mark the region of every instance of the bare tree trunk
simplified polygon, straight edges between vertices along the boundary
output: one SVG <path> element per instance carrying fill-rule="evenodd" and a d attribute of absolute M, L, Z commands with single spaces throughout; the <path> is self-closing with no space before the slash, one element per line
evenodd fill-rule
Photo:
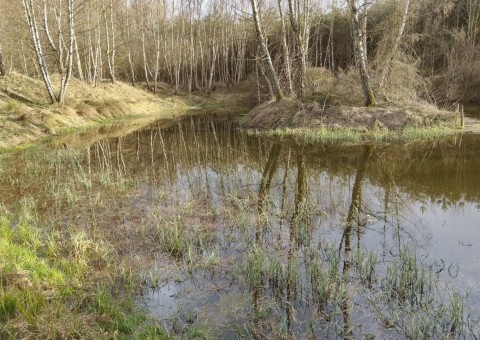
<path fill-rule="evenodd" d="M 132 55 L 131 45 L 132 39 L 130 23 L 130 14 L 128 10 L 127 9 L 125 16 L 125 35 L 124 44 L 126 45 L 126 49 L 127 57 L 129 65 L 131 79 L 131 84 L 134 88 L 135 86 L 135 72 L 134 63 Z M 125 0 L 125 6 L 129 6 L 128 5 L 129 0 Z"/>
<path fill-rule="evenodd" d="M 361 24 L 360 23 L 359 12 L 355 2 L 355 0 L 349 0 L 349 6 L 352 14 L 353 30 L 354 46 L 357 63 L 358 68 L 360 73 L 365 100 L 366 107 L 375 106 L 375 99 L 371 84 L 367 66 L 367 61 L 366 56 L 364 50 L 364 40 L 363 38 L 366 32 L 362 32 Z"/>
<path fill-rule="evenodd" d="M 29 74 L 27 64 L 27 60 L 25 51 L 25 47 L 23 41 L 23 39 L 20 39 L 20 42 L 22 54 L 22 69 L 25 75 L 29 76 Z M 35 65 L 37 65 L 36 61 L 34 64 Z"/>
<path fill-rule="evenodd" d="M 265 65 L 265 72 L 267 80 L 269 81 L 272 87 L 276 100 L 279 101 L 283 99 L 283 93 L 279 83 L 277 75 L 273 65 L 269 51 L 267 46 L 258 11 L 258 5 L 257 0 L 250 0 L 252 8 L 253 16 L 257 38 L 263 57 Z"/>
<path fill-rule="evenodd" d="M 367 37 L 367 33 L 366 35 L 367 29 L 368 7 L 368 4 L 364 2 L 363 8 L 363 12 L 361 15 L 361 29 L 362 35 L 363 49 L 363 53 L 365 60 L 368 60 L 368 54 Z"/>
<path fill-rule="evenodd" d="M 84 74 L 79 50 L 77 40 L 75 37 L 75 52 L 77 64 L 77 70 L 79 78 L 82 81 L 84 81 Z"/>
<path fill-rule="evenodd" d="M 287 81 L 289 92 L 291 95 L 293 92 L 293 88 L 291 71 L 290 62 L 289 49 L 287 43 L 284 15 L 282 5 L 282 0 L 278 0 L 278 6 L 280 18 L 281 26 L 281 37 L 282 47 L 284 58 L 285 69 Z"/>
<path fill-rule="evenodd" d="M 303 98 L 305 90 L 306 57 L 306 54 L 308 50 L 309 18 L 309 0 L 303 0 L 303 13 L 300 13 L 300 0 L 296 0 L 295 5 L 293 0 L 288 0 L 289 10 L 289 15 L 292 28 L 294 32 L 297 45 L 296 68 L 297 77 L 296 81 L 297 95 L 298 98 Z"/>
<path fill-rule="evenodd" d="M 104 15 L 105 33 L 107 53 L 107 64 L 111 82 L 114 83 L 116 82 L 115 67 L 115 53 L 116 49 L 115 42 L 115 33 L 113 15 L 113 2 L 114 1 L 110 0 L 109 9 L 109 17 L 107 20 L 107 10 L 104 3 L 102 3 L 103 7 L 102 9 Z"/>
<path fill-rule="evenodd" d="M 61 85 L 58 98 L 58 102 L 63 102 L 65 97 L 66 91 L 72 74 L 73 62 L 74 47 L 75 41 L 74 18 L 74 9 L 73 0 L 68 0 L 67 4 L 68 6 L 69 35 L 69 47 L 67 53 L 67 58 L 65 68 L 65 72 L 62 76 Z"/>
<path fill-rule="evenodd" d="M 3 58 L 3 56 L 1 44 L 0 45 L 0 76 L 5 76 L 6 74 Z"/>
<path fill-rule="evenodd" d="M 410 0 L 405 0 L 405 6 L 401 24 L 393 46 L 388 55 L 385 64 L 384 68 L 382 72 L 379 86 L 381 90 L 382 89 L 386 80 L 392 60 L 401 41 L 408 17 L 409 13 Z"/>
<path fill-rule="evenodd" d="M 53 88 L 48 70 L 43 51 L 40 38 L 37 22 L 34 9 L 34 5 L 32 0 L 22 0 L 23 7 L 25 16 L 32 40 L 41 74 L 43 80 L 52 103 L 59 101 Z"/>
<path fill-rule="evenodd" d="M 217 55 L 216 50 L 216 43 L 215 28 L 213 34 L 213 39 L 211 55 L 211 64 L 209 76 L 208 85 L 208 93 L 211 93 L 212 89 L 214 76 L 215 72 L 215 67 Z"/>

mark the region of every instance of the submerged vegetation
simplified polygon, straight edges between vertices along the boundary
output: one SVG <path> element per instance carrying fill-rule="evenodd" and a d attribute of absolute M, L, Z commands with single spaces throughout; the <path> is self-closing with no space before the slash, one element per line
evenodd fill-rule
<path fill-rule="evenodd" d="M 466 338 L 480 335 L 478 308 L 470 303 L 480 294 L 476 288 L 466 289 L 461 275 L 468 266 L 457 268 L 445 259 L 430 254 L 423 235 L 429 231 L 414 211 L 453 209 L 462 202 L 466 211 L 480 199 L 473 172 L 479 160 L 471 157 L 478 139 L 450 137 L 440 142 L 418 142 L 405 145 L 335 146 L 322 143 L 320 152 L 315 146 L 280 144 L 241 132 L 231 122 L 192 117 L 166 128 L 156 124 L 125 136 L 50 150 L 52 145 L 39 146 L 19 152 L 0 155 L 1 187 L 5 188 L 0 213 L 0 338 L 79 338 L 219 338 L 233 336 L 249 338 L 344 337 Z M 455 165 L 460 156 L 473 160 L 460 171 Z"/>

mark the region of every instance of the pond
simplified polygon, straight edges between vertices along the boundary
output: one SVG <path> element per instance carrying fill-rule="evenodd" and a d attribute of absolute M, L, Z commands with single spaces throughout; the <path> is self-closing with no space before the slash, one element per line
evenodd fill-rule
<path fill-rule="evenodd" d="M 454 136 L 437 141 L 386 145 L 300 145 L 293 141 L 271 139 L 249 135 L 230 120 L 208 117 L 189 117 L 177 122 L 161 122 L 118 137 L 88 142 L 86 136 L 77 136 L 75 143 L 46 143 L 35 148 L 3 156 L 0 165 L 2 194 L 0 202 L 10 210 L 18 209 L 26 199 L 34 201 L 41 225 L 59 230 L 84 229 L 105 239 L 125 261 L 140 258 L 142 265 L 135 268 L 144 279 L 138 294 L 137 304 L 163 324 L 171 334 L 186 334 L 194 329 L 213 338 L 316 338 L 472 337 L 479 334 L 477 319 L 480 315 L 480 150 L 480 135 L 470 134 Z"/>

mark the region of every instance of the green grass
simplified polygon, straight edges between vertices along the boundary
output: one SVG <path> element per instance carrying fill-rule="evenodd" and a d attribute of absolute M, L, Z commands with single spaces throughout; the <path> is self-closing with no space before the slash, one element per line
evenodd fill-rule
<path fill-rule="evenodd" d="M 315 129 L 301 128 L 288 128 L 265 130 L 248 130 L 247 133 L 254 136 L 264 136 L 285 139 L 292 139 L 298 142 L 308 144 L 324 143 L 327 144 L 345 144 L 380 143 L 397 143 L 413 141 L 432 141 L 445 139 L 461 132 L 452 128 L 442 127 L 418 128 L 414 127 L 407 127 L 402 130 L 396 131 L 375 129 L 377 130 L 360 131 L 352 128 L 338 128 L 334 129 L 326 128 Z"/>
<path fill-rule="evenodd" d="M 45 232 L 36 225 L 35 211 L 31 200 L 27 200 L 22 203 L 22 209 L 17 216 L 10 214 L 2 207 L 0 217 L 0 339 L 33 338 L 49 339 L 77 337 L 80 333 L 82 338 L 91 339 L 105 338 L 144 339 L 166 339 L 163 329 L 145 316 L 137 307 L 134 301 L 137 286 L 133 284 L 130 290 L 119 290 L 112 278 L 122 274 L 121 267 L 115 264 L 115 257 L 111 247 L 101 240 L 91 238 L 84 232 L 75 233 L 67 237 L 57 232 Z M 91 275 L 96 275 L 97 279 L 92 282 Z"/>

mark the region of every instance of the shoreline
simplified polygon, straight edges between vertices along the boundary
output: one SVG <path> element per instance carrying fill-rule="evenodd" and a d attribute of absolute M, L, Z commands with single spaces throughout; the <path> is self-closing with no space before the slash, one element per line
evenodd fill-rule
<path fill-rule="evenodd" d="M 141 127 L 158 120 L 177 118 L 191 113 L 200 114 L 204 112 L 228 114 L 234 112 L 247 113 L 242 111 L 248 110 L 253 107 L 248 91 L 236 90 L 226 95 L 223 90 L 213 94 L 202 93 L 174 95 L 173 91 L 167 87 L 163 88 L 157 93 L 148 92 L 140 87 L 134 87 L 122 82 L 101 82 L 95 87 L 78 80 L 72 79 L 66 101 L 62 104 L 51 104 L 47 101 L 43 84 L 40 80 L 31 78 L 17 73 L 13 73 L 0 78 L 0 151 L 25 147 L 40 140 L 71 134 L 71 133 L 115 123 Z"/>
<path fill-rule="evenodd" d="M 460 118 L 456 113 L 439 109 L 432 105 L 420 102 L 416 103 L 405 103 L 401 105 L 380 105 L 376 107 L 361 107 L 339 106 L 322 107 L 319 102 L 304 102 L 293 99 L 289 99 L 279 102 L 270 102 L 262 104 L 253 109 L 243 120 L 242 125 L 250 134 L 282 138 L 291 138 L 304 143 L 329 142 L 348 143 L 392 142 L 415 140 L 428 140 L 440 138 L 461 132 L 472 132 L 478 130 L 473 119 L 466 119 L 467 124 L 463 129 L 460 125 Z"/>

